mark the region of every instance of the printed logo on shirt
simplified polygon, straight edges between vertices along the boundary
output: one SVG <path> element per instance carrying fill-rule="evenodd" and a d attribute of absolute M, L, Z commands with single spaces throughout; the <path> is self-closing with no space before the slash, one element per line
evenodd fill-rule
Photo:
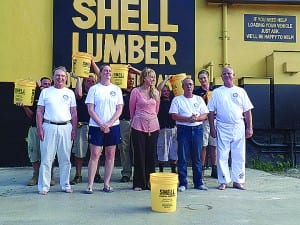
<path fill-rule="evenodd" d="M 69 99 L 69 96 L 67 95 L 63 95 L 63 99 L 66 103 Z"/>
<path fill-rule="evenodd" d="M 112 97 L 116 96 L 116 92 L 115 91 L 111 91 L 110 94 Z"/>
<path fill-rule="evenodd" d="M 242 100 L 241 96 L 237 93 L 233 93 L 232 95 L 232 99 L 233 103 L 238 104 L 236 105 L 242 106 L 243 104 L 242 105 Z"/>
<path fill-rule="evenodd" d="M 199 103 L 197 102 L 195 103 L 194 104 L 194 108 L 197 109 L 200 107 Z"/>

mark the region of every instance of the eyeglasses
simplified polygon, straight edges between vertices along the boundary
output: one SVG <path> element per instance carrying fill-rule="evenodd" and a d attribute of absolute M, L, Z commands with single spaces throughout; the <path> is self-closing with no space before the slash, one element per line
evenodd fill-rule
<path fill-rule="evenodd" d="M 185 86 L 193 86 L 195 84 L 191 83 L 184 83 Z"/>

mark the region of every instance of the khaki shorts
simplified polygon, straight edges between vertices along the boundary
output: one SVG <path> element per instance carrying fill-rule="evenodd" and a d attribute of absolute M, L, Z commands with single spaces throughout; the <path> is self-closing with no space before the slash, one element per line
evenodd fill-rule
<path fill-rule="evenodd" d="M 74 141 L 72 148 L 72 153 L 74 153 L 75 157 L 80 158 L 84 158 L 86 155 L 88 148 L 88 136 L 89 126 L 87 125 L 83 125 L 80 127 L 78 127 L 77 131 L 77 135 L 75 140 Z"/>
<path fill-rule="evenodd" d="M 40 141 L 38 137 L 37 130 L 37 128 L 35 127 L 30 127 L 28 131 L 28 138 L 27 136 L 28 142 L 28 156 L 31 163 L 36 162 L 41 160 L 40 147 Z"/>
<path fill-rule="evenodd" d="M 213 138 L 210 134 L 210 129 L 209 122 L 208 120 L 204 120 L 202 125 L 203 129 L 203 146 L 205 147 L 209 145 L 212 146 L 216 146 L 216 138 Z"/>

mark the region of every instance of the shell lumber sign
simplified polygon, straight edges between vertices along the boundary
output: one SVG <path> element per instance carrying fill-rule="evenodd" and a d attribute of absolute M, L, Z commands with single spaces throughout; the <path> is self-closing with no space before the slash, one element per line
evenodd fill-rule
<path fill-rule="evenodd" d="M 73 52 L 87 52 L 93 54 L 95 62 L 104 63 L 110 63 L 131 64 L 141 69 L 146 66 L 152 67 L 157 73 L 164 74 L 174 74 L 180 72 L 185 72 L 189 74 L 194 74 L 195 54 L 195 1 L 167 0 L 129 0 L 125 1 L 119 0 L 80 0 L 68 1 L 54 0 L 54 29 L 53 56 L 54 66 L 66 65 L 69 70 L 71 63 L 71 56 Z"/>

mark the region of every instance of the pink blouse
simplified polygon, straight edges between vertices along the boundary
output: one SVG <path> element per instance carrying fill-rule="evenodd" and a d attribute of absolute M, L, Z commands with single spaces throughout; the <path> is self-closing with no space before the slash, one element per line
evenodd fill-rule
<path fill-rule="evenodd" d="M 156 131 L 160 129 L 157 115 L 159 110 L 159 102 L 156 102 L 154 98 L 149 99 L 145 99 L 138 88 L 134 88 L 131 93 L 130 97 L 129 106 L 131 122 L 131 127 L 137 130 L 144 132 L 152 132 Z"/>

